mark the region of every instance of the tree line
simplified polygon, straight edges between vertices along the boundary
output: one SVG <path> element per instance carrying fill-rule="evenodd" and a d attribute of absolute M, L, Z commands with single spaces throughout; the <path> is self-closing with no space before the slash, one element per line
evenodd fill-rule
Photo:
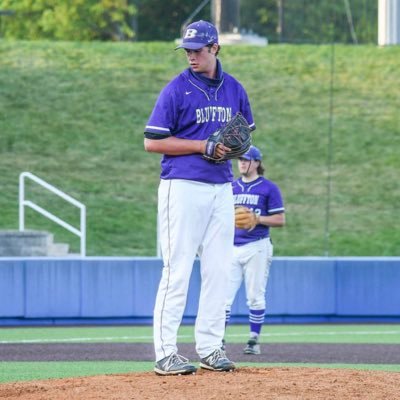
<path fill-rule="evenodd" d="M 198 6 L 202 2 L 189 0 L 28 0 L 0 0 L 0 37 L 30 40 L 42 39 L 59 40 L 148 41 L 171 41 L 180 36 L 182 25 Z M 244 33 L 250 34 L 254 33 L 267 38 L 270 43 L 328 43 L 333 41 L 344 43 L 375 43 L 377 32 L 377 0 L 339 0 L 335 1 L 317 0 L 245 0 L 240 3 L 240 30 Z M 211 6 L 210 1 L 192 18 L 211 20 Z"/>

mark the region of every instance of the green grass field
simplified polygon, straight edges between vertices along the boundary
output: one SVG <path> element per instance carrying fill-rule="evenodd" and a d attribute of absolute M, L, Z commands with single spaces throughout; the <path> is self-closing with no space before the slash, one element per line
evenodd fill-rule
<path fill-rule="evenodd" d="M 265 325 L 261 339 L 262 343 L 341 343 L 400 344 L 400 325 Z M 112 327 L 105 327 L 7 328 L 0 328 L 0 344 L 47 343 L 102 343 L 106 342 L 121 343 L 152 343 L 152 328 L 148 326 Z M 0 382 L 4 382 L 92 375 L 133 372 L 152 371 L 154 363 L 148 362 L 104 361 L 98 362 L 78 361 L 80 362 L 0 362 Z M 400 372 L 400 365 L 372 364 L 319 364 L 303 363 L 295 364 L 261 363 L 239 363 L 239 366 L 292 366 L 332 368 L 346 368 L 376 370 Z M 227 328 L 226 338 L 228 343 L 246 343 L 249 328 L 245 325 L 232 325 Z M 193 326 L 182 326 L 179 332 L 178 343 L 194 343 Z"/>
<path fill-rule="evenodd" d="M 224 69 L 239 79 L 248 90 L 257 126 L 253 139 L 264 153 L 268 177 L 280 184 L 286 204 L 287 227 L 273 231 L 276 255 L 389 256 L 400 255 L 400 186 L 398 182 L 400 133 L 399 98 L 400 76 L 398 72 L 400 47 L 305 45 L 270 45 L 265 47 L 223 47 L 220 56 Z M 150 256 L 156 254 L 156 196 L 159 177 L 159 156 L 143 151 L 143 130 L 159 91 L 174 76 L 187 66 L 184 53 L 173 51 L 174 43 L 88 43 L 0 40 L 0 229 L 18 229 L 18 175 L 29 170 L 87 205 L 87 254 L 109 256 Z M 28 184 L 27 192 L 31 199 L 75 225 L 79 222 L 78 212 Z M 74 252 L 79 251 L 79 239 L 28 209 L 26 228 L 52 231 L 57 241 L 70 243 Z"/>

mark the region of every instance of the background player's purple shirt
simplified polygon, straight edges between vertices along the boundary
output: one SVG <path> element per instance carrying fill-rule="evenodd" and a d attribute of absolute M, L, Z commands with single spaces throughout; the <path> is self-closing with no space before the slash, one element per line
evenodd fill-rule
<path fill-rule="evenodd" d="M 241 112 L 249 124 L 250 128 L 254 130 L 255 126 L 247 94 L 242 85 L 230 75 L 221 71 L 221 80 L 218 86 L 206 84 L 187 69 L 171 81 L 161 92 L 144 131 L 161 137 L 172 136 L 194 140 L 206 140 L 210 135 L 228 122 L 236 112 Z M 161 179 L 185 179 L 211 183 L 225 183 L 233 180 L 232 166 L 230 161 L 219 164 L 211 163 L 203 158 L 201 153 L 177 156 L 163 155 L 161 162 Z"/>
<path fill-rule="evenodd" d="M 261 176 L 254 181 L 247 183 L 240 178 L 233 182 L 233 190 L 235 206 L 242 205 L 251 209 L 257 214 L 263 216 L 276 214 L 284 212 L 284 207 L 282 197 L 278 186 L 273 182 Z M 264 225 L 258 225 L 251 231 L 235 228 L 235 235 L 234 244 L 237 246 L 243 245 L 254 241 L 269 237 L 269 227 Z"/>

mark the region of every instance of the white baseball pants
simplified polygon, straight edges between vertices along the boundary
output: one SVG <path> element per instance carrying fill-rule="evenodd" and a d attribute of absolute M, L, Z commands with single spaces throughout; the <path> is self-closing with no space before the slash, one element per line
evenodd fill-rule
<path fill-rule="evenodd" d="M 245 284 L 247 302 L 247 306 L 251 309 L 256 310 L 262 310 L 266 308 L 265 299 L 266 290 L 273 253 L 273 246 L 269 238 L 265 238 L 242 246 L 234 246 L 233 261 L 231 269 L 230 282 L 228 292 L 226 309 L 230 311 L 233 302 L 243 280 Z"/>
<path fill-rule="evenodd" d="M 196 255 L 200 258 L 201 283 L 199 305 L 195 326 L 196 351 L 202 359 L 221 346 L 224 334 L 225 316 L 225 303 L 233 250 L 234 222 L 234 205 L 231 183 L 219 184 L 210 184 L 193 181 L 176 179 L 177 180 L 161 180 L 158 195 L 159 235 L 164 265 L 155 304 L 153 328 L 156 362 L 177 351 L 177 335 L 185 307 L 190 277 Z"/>

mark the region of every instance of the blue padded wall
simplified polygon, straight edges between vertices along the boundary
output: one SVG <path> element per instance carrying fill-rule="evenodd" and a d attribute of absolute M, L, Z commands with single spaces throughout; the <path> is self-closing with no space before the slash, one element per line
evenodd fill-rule
<path fill-rule="evenodd" d="M 0 317 L 23 317 L 25 313 L 24 303 L 25 305 L 25 279 L 24 274 L 25 270 L 24 265 L 21 261 L 15 260 L 2 260 L 2 262 L 0 257 Z"/>
<path fill-rule="evenodd" d="M 395 315 L 400 316 L 400 261 L 396 258 L 369 258 L 368 263 L 356 258 L 339 261 L 337 267 L 337 313 L 341 315 L 376 316 L 388 316 Z"/>
<path fill-rule="evenodd" d="M 0 258 L 0 325 L 32 324 L 50 321 L 49 323 L 94 321 L 98 323 L 132 323 L 144 321 L 151 321 L 155 298 L 162 269 L 162 260 L 151 257 L 78 257 L 74 258 Z M 383 258 L 278 257 L 273 260 L 266 294 L 267 318 L 285 321 L 297 318 L 304 322 L 355 317 L 389 317 L 395 321 L 400 320 L 400 257 Z M 190 282 L 189 291 L 184 317 L 192 322 L 197 312 L 200 283 L 199 260 L 195 261 Z M 248 311 L 243 284 L 232 307 L 232 318 L 247 318 Z"/>
<path fill-rule="evenodd" d="M 266 298 L 268 306 L 268 314 L 289 315 L 306 315 L 335 314 L 335 261 L 331 259 L 297 259 L 279 259 L 272 264 L 270 277 L 267 288 Z"/>

